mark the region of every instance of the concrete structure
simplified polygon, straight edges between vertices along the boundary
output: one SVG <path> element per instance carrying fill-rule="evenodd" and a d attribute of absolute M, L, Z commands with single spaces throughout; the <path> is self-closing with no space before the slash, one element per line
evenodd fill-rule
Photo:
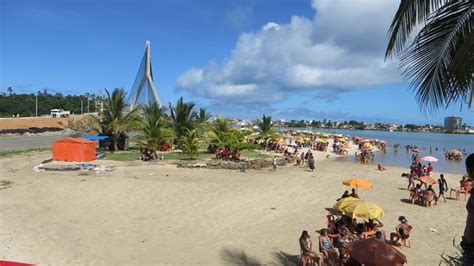
<path fill-rule="evenodd" d="M 153 78 L 153 74 L 151 64 L 150 46 L 150 42 L 148 40 L 146 43 L 145 52 L 136 77 L 131 89 L 129 101 L 130 107 L 133 108 L 137 105 L 148 105 L 156 103 L 160 105 L 160 101 L 155 85 Z"/>
<path fill-rule="evenodd" d="M 453 116 L 448 116 L 450 117 L 445 117 L 444 122 L 444 124 L 445 130 L 450 131 L 454 131 L 461 130 L 462 128 L 462 118 Z"/>

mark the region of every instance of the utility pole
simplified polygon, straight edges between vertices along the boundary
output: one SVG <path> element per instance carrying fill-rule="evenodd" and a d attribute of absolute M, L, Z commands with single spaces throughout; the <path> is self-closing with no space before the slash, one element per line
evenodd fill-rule
<path fill-rule="evenodd" d="M 83 99 L 81 99 L 81 115 L 83 115 Z"/>
<path fill-rule="evenodd" d="M 36 94 L 35 99 L 35 105 L 36 109 L 35 107 L 36 112 L 35 110 L 36 116 L 37 118 L 38 116 L 38 94 Z"/>

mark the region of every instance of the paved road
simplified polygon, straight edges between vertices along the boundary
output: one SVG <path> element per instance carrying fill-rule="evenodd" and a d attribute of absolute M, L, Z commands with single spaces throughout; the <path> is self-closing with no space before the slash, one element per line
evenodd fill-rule
<path fill-rule="evenodd" d="M 66 137 L 63 135 L 42 135 L 40 136 L 6 136 L 0 137 L 0 152 L 16 151 L 33 149 L 46 148 L 50 148 L 53 140 Z"/>

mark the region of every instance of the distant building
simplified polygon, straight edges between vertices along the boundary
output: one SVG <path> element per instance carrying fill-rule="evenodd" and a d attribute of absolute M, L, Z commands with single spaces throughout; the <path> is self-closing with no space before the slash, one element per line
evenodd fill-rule
<path fill-rule="evenodd" d="M 448 116 L 450 117 L 445 117 L 444 122 L 444 124 L 445 130 L 450 131 L 454 131 L 463 129 L 462 128 L 462 118 L 453 116 Z"/>

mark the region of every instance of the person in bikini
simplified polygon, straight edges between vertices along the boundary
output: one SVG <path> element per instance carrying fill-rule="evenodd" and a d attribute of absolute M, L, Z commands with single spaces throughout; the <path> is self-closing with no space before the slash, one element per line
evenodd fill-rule
<path fill-rule="evenodd" d="M 337 265 L 339 260 L 339 253 L 337 249 L 334 246 L 330 238 L 329 237 L 326 229 L 322 229 L 321 231 L 320 229 L 319 246 L 320 244 L 321 251 L 329 260 L 331 262 L 330 265 Z"/>
<path fill-rule="evenodd" d="M 314 260 L 318 259 L 318 266 L 322 266 L 323 260 L 323 254 L 312 250 L 312 242 L 310 236 L 306 230 L 304 230 L 299 240 L 300 247 L 301 249 L 302 255 L 308 256 L 314 259 Z"/>
<path fill-rule="evenodd" d="M 401 216 L 397 219 L 400 223 L 396 228 L 396 232 L 394 232 L 390 234 L 390 240 L 393 244 L 397 245 L 400 240 L 404 241 L 408 239 L 410 235 L 409 235 L 412 228 L 412 226 L 407 223 L 407 219 L 403 216 Z"/>

